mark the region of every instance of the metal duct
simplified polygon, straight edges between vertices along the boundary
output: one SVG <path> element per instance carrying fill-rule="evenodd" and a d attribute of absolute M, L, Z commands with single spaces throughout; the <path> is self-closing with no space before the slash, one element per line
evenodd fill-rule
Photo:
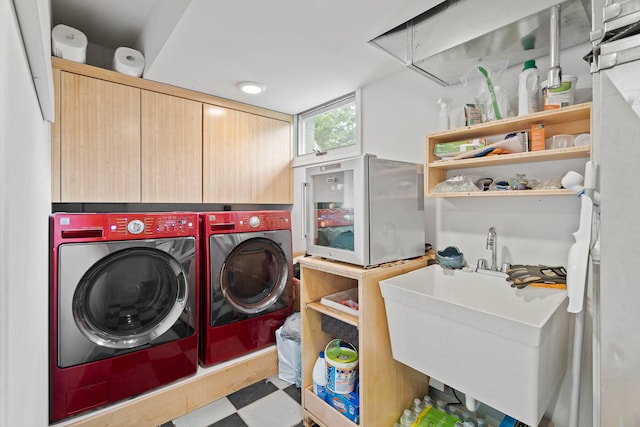
<path fill-rule="evenodd" d="M 408 67 L 446 86 L 458 83 L 467 70 L 482 63 L 508 60 L 508 64 L 518 64 L 550 54 L 550 15 L 552 7 L 558 5 L 557 0 L 540 0 L 535 2 L 520 0 L 493 0 L 489 2 L 474 0 L 447 0 L 408 21 L 401 24 L 370 41 L 370 43 L 388 53 Z M 590 0 L 571 0 L 560 3 L 562 32 L 560 42 L 560 50 L 588 42 L 591 28 L 591 11 Z"/>

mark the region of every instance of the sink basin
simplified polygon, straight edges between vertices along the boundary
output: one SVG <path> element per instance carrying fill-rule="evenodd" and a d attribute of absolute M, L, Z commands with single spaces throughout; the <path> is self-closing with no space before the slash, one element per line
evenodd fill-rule
<path fill-rule="evenodd" d="M 506 275 L 497 276 L 459 270 L 447 270 L 435 264 L 403 275 L 381 281 L 380 288 L 385 304 L 393 358 L 458 390 L 470 397 L 486 404 L 529 425 L 537 426 L 551 400 L 557 391 L 566 369 L 569 322 L 567 291 L 562 290 L 530 287 L 522 289 L 511 288 L 505 280 Z"/>

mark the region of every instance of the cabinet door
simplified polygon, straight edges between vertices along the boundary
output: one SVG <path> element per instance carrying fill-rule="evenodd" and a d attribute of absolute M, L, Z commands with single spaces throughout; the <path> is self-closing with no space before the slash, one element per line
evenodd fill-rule
<path fill-rule="evenodd" d="M 148 91 L 142 91 L 142 143 L 141 147 L 142 202 L 186 202 L 198 203 L 202 202 L 202 104 L 195 101 Z"/>
<path fill-rule="evenodd" d="M 136 88 L 78 75 L 62 71 L 61 78 L 61 115 L 60 119 L 61 151 L 60 157 L 61 169 L 61 202 L 140 202 L 140 90 Z"/>
<path fill-rule="evenodd" d="M 293 185 L 291 123 L 235 110 L 205 104 L 203 118 L 203 201 L 214 203 L 244 203 L 289 204 L 293 203 Z"/>
<path fill-rule="evenodd" d="M 61 71 L 54 68 L 53 70 L 54 96 L 55 101 L 54 108 L 54 121 L 51 126 L 51 198 L 52 202 L 60 202 L 61 183 L 60 170 L 60 118 L 61 114 L 60 109 L 61 104 L 60 97 Z"/>

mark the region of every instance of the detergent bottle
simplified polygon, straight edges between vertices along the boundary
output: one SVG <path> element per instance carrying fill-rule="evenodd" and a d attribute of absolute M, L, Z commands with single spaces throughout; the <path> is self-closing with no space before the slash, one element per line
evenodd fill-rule
<path fill-rule="evenodd" d="M 530 114 L 539 111 L 539 74 L 534 60 L 528 60 L 524 63 L 523 70 L 519 75 L 518 98 L 518 115 L 520 116 Z"/>

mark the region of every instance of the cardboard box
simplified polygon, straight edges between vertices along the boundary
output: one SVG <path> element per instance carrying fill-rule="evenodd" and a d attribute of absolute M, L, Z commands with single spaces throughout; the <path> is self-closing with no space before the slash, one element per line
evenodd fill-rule
<path fill-rule="evenodd" d="M 296 312 L 300 312 L 300 288 L 301 284 L 300 280 L 295 277 L 294 276 L 292 280 L 293 298 L 293 311 Z"/>
<path fill-rule="evenodd" d="M 530 139 L 530 151 L 541 151 L 545 149 L 545 131 L 543 122 L 538 124 L 531 125 Z"/>
<path fill-rule="evenodd" d="M 339 412 L 355 423 L 359 425 L 359 395 L 354 391 L 347 394 L 340 394 L 332 392 L 329 388 L 325 388 L 325 401 Z"/>
<path fill-rule="evenodd" d="M 439 157 L 450 157 L 469 151 L 484 147 L 486 146 L 486 140 L 483 138 L 472 139 L 466 140 L 435 144 L 434 149 L 434 154 Z"/>

